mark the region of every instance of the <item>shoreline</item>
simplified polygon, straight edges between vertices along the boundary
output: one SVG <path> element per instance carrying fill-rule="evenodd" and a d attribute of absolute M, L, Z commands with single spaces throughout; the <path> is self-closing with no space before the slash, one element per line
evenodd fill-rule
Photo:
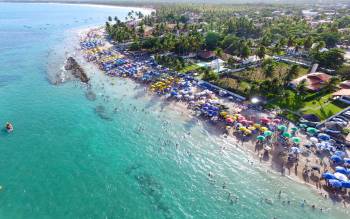
<path fill-rule="evenodd" d="M 312 189 L 315 193 L 325 198 L 324 194 L 327 194 L 327 199 L 330 199 L 340 204 L 344 199 L 333 198 L 331 193 L 323 188 L 324 184 L 320 182 L 315 184 L 312 180 L 308 182 L 303 179 L 301 168 L 295 173 L 282 165 L 282 170 L 280 167 L 281 163 L 274 159 L 272 155 L 270 159 L 262 161 L 260 155 L 260 150 L 257 151 L 252 138 L 245 142 L 235 135 L 222 133 L 223 129 L 218 129 L 219 126 L 195 116 L 193 110 L 188 108 L 188 104 L 180 101 L 166 99 L 164 96 L 160 96 L 149 90 L 148 85 L 141 83 L 130 78 L 126 77 L 121 79 L 131 81 L 147 90 L 144 94 L 152 98 L 157 97 L 156 101 L 165 101 L 168 103 L 167 107 L 172 107 L 172 110 L 177 112 L 181 111 L 183 116 L 187 116 L 190 118 L 196 118 L 202 121 L 205 129 L 209 129 L 210 134 L 214 134 L 218 137 L 226 137 L 232 146 L 236 145 L 254 159 L 254 163 L 263 167 L 264 171 L 278 175 L 287 177 L 290 180 L 302 185 L 306 185 Z M 75 47 L 76 56 L 74 56 L 83 67 L 92 66 L 98 72 L 94 72 L 100 74 L 107 79 L 112 77 L 106 75 L 104 71 L 98 68 L 95 62 L 90 62 L 84 58 L 84 51 Z M 100 26 L 92 28 L 79 29 L 75 32 L 80 36 L 77 38 L 83 39 L 88 33 L 104 28 Z M 310 163 L 305 159 L 300 159 L 297 163 L 301 166 L 306 166 Z M 313 155 L 314 164 L 317 157 Z M 289 127 L 291 124 L 289 121 Z M 349 208 L 347 204 L 346 208 Z"/>
<path fill-rule="evenodd" d="M 131 4 L 124 4 L 126 5 L 121 4 L 117 4 L 101 2 L 91 2 L 75 1 L 77 2 L 71 1 L 26 1 L 20 0 L 18 1 L 0 0 L 0 3 L 12 3 L 31 4 L 52 4 L 71 5 L 81 5 L 93 7 L 115 8 L 139 8 L 145 10 L 154 11 L 157 9 L 148 5 L 148 6 L 141 4 L 140 5 L 136 4 L 135 5 Z"/>

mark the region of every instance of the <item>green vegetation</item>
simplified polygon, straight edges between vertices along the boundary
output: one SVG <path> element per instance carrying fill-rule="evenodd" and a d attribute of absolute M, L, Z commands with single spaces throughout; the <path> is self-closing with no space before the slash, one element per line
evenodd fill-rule
<path fill-rule="evenodd" d="M 329 9 L 320 7 L 316 9 L 319 14 L 305 20 L 302 13 L 302 7 L 287 5 L 222 5 L 174 4 L 165 5 L 159 4 L 156 12 L 145 16 L 139 12 L 131 11 L 126 18 L 127 22 L 122 22 L 117 18 L 110 17 L 106 23 L 106 30 L 112 40 L 129 43 L 129 50 L 142 50 L 154 54 L 158 63 L 183 73 L 195 73 L 202 79 L 213 83 L 226 89 L 248 97 L 257 95 L 266 97 L 268 102 L 267 107 L 283 109 L 286 117 L 295 120 L 301 114 L 312 113 L 317 115 L 322 119 L 341 110 L 343 106 L 337 102 L 330 99 L 331 93 L 335 91 L 340 80 L 350 79 L 350 67 L 345 65 L 344 54 L 343 50 L 339 49 L 337 45 L 349 45 L 350 39 L 348 32 L 338 30 L 342 28 L 350 28 L 350 9 L 338 9 L 336 14 L 328 13 Z M 318 63 L 322 67 L 335 71 L 335 77 L 320 91 L 316 93 L 310 93 L 307 89 L 307 84 L 303 80 L 293 91 L 289 87 L 289 82 L 308 73 L 309 69 L 299 65 L 278 61 L 272 56 L 283 56 L 290 60 L 296 60 L 306 63 Z M 225 60 L 225 67 L 232 70 L 225 73 L 219 74 L 208 68 L 203 68 L 195 65 L 199 56 L 207 61 L 218 58 Z M 253 55 L 260 57 L 260 61 L 244 62 Z M 193 57 L 189 59 L 183 57 Z"/>

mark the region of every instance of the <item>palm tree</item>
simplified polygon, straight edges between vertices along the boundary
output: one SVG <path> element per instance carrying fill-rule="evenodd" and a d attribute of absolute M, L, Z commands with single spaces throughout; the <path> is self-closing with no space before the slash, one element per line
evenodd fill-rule
<path fill-rule="evenodd" d="M 288 82 L 297 76 L 298 76 L 299 68 L 299 66 L 295 64 L 291 66 L 288 71 L 285 77 L 285 82 Z"/>
<path fill-rule="evenodd" d="M 305 78 L 304 80 L 303 80 L 297 85 L 296 89 L 299 94 L 304 94 L 306 90 L 307 84 L 307 82 Z"/>
<path fill-rule="evenodd" d="M 337 77 L 335 76 L 331 78 L 327 83 L 325 87 L 325 91 L 326 90 L 329 92 L 333 92 L 338 89 L 338 86 L 337 86 L 340 81 L 341 80 Z"/>
<path fill-rule="evenodd" d="M 261 59 L 263 59 L 265 57 L 266 53 L 266 47 L 264 46 L 260 46 L 260 47 L 257 51 L 256 55 Z"/>

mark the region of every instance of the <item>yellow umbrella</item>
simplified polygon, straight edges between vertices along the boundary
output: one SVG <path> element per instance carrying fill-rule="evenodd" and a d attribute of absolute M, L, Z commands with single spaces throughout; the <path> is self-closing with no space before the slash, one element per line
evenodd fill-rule
<path fill-rule="evenodd" d="M 227 116 L 227 112 L 223 111 L 219 113 L 221 114 L 220 115 L 224 117 Z"/>
<path fill-rule="evenodd" d="M 248 129 L 250 130 L 254 130 L 257 129 L 253 126 L 249 126 Z"/>
<path fill-rule="evenodd" d="M 255 128 L 260 128 L 262 126 L 260 124 L 256 123 L 254 125 Z"/>
<path fill-rule="evenodd" d="M 238 129 L 241 131 L 243 131 L 247 130 L 246 127 L 242 126 Z"/>
<path fill-rule="evenodd" d="M 252 133 L 251 131 L 247 129 L 247 130 L 244 131 L 245 134 L 248 135 Z"/>
<path fill-rule="evenodd" d="M 266 127 L 262 127 L 261 126 L 260 131 L 264 132 L 268 130 L 268 128 Z"/>

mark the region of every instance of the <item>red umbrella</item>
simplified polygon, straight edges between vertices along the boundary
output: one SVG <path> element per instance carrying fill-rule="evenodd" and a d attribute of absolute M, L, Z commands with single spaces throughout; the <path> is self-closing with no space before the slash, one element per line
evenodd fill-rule
<path fill-rule="evenodd" d="M 280 123 L 282 121 L 279 119 L 274 119 L 273 122 L 276 123 Z"/>
<path fill-rule="evenodd" d="M 261 118 L 260 120 L 261 122 L 266 124 L 270 122 L 271 122 L 271 120 L 267 118 Z"/>
<path fill-rule="evenodd" d="M 239 115 L 238 118 L 239 123 L 240 122 L 246 120 L 244 116 Z"/>
<path fill-rule="evenodd" d="M 226 122 L 231 123 L 233 123 L 233 119 L 229 117 L 227 119 L 226 117 Z"/>

